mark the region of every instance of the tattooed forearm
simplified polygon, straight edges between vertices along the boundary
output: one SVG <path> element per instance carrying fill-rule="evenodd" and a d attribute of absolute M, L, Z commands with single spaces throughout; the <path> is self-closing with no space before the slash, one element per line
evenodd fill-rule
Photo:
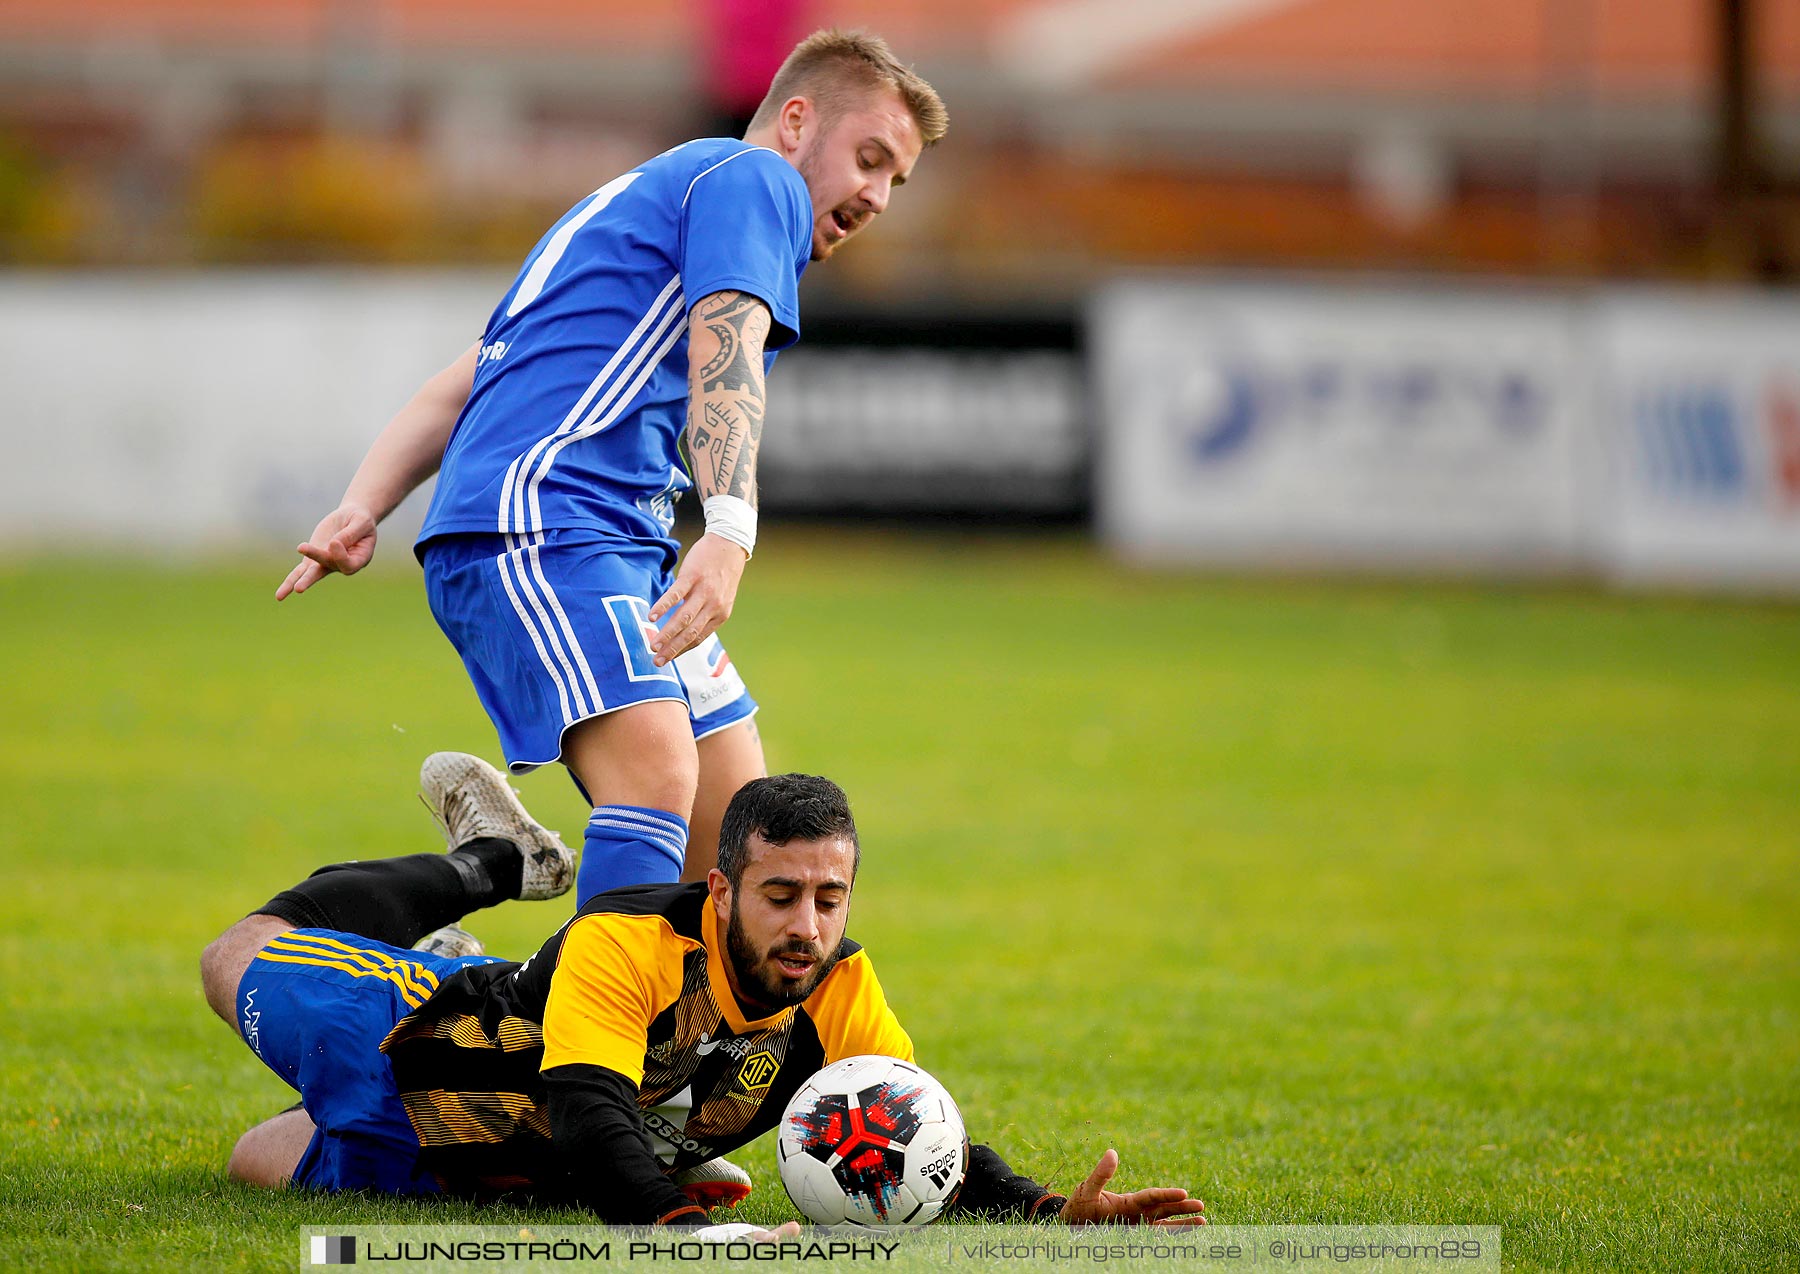
<path fill-rule="evenodd" d="M 701 498 L 728 493 L 756 504 L 755 470 L 765 411 L 763 352 L 771 324 L 769 309 L 760 299 L 731 290 L 710 295 L 695 306 L 690 319 L 690 388 L 687 444 L 694 480 Z"/>
<path fill-rule="evenodd" d="M 708 402 L 705 407 L 705 418 L 710 427 L 695 425 L 696 442 L 703 433 L 710 439 L 707 455 L 715 481 L 722 481 L 722 475 L 735 475 L 739 472 L 747 443 L 754 449 L 755 440 L 744 426 L 742 420 L 728 408 L 716 402 Z M 723 494 L 739 494 L 727 484 Z"/>

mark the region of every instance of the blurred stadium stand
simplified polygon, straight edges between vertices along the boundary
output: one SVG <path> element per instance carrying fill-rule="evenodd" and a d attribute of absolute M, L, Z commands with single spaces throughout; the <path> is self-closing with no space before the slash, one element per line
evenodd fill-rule
<path fill-rule="evenodd" d="M 1393 562 L 1422 546 L 1464 563 L 1706 578 L 1747 562 L 1755 579 L 1800 584 L 1800 306 L 1780 290 L 1720 302 L 1692 284 L 1792 284 L 1800 274 L 1800 0 L 595 0 L 0 0 L 0 266 L 0 359 L 27 442 L 57 449 L 51 418 L 91 442 L 97 462 L 132 456 L 103 509 L 23 468 L 0 491 L 0 540 L 130 537 L 157 503 L 137 491 L 151 470 L 198 483 L 191 538 L 301 534 L 401 395 L 465 343 L 542 229 L 597 185 L 668 145 L 742 121 L 750 81 L 795 32 L 826 24 L 876 29 L 945 93 L 953 129 L 876 230 L 805 281 L 807 340 L 782 362 L 762 476 L 772 510 L 1096 521 L 1124 550 L 1180 560 Z M 133 377 L 73 377 L 69 353 L 103 330 Z M 170 376 L 171 358 L 218 340 L 243 357 Z M 1158 313 L 1187 325 L 1176 338 L 1145 326 Z"/>
<path fill-rule="evenodd" d="M 822 285 L 858 294 L 1074 296 L 1114 265 L 1197 264 L 1369 267 L 1622 277 L 1792 277 L 1800 256 L 1800 6 L 1783 0 L 1380 0 L 825 0 L 793 8 L 795 17 L 880 30 L 942 88 L 953 109 L 953 138 L 887 224 Z M 606 175 L 716 123 L 704 82 L 719 75 L 709 6 L 562 0 L 6 0 L 0 66 L 0 254 L 16 262 L 141 263 L 280 261 L 513 262 L 544 222 Z M 1756 111 L 1727 139 L 1728 29 L 1742 33 L 1745 52 L 1737 97 Z"/>

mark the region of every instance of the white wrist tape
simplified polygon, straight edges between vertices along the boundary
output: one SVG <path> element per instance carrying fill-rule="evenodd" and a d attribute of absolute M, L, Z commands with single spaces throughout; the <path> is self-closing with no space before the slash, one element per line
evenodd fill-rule
<path fill-rule="evenodd" d="M 706 533 L 718 536 L 742 548 L 748 557 L 753 556 L 757 529 L 757 510 L 744 499 L 728 495 L 716 495 L 705 499 L 703 506 Z"/>

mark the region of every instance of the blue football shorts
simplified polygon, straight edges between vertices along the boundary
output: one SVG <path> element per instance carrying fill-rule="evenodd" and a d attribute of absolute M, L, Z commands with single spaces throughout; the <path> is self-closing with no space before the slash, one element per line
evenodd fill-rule
<path fill-rule="evenodd" d="M 349 933 L 319 929 L 295 929 L 272 939 L 249 964 L 237 990 L 238 1028 L 246 1043 L 270 1069 L 298 1092 L 316 1130 L 295 1172 L 296 1185 L 317 1189 L 369 1189 L 398 1194 L 438 1193 L 436 1178 L 418 1168 L 419 1144 L 380 1044 L 399 1020 L 423 1003 L 442 980 L 464 966 L 493 962 L 486 956 L 447 958 L 397 948 Z"/>
<path fill-rule="evenodd" d="M 661 547 L 628 543 L 584 529 L 555 529 L 519 535 L 458 534 L 433 538 L 422 549 L 427 594 L 435 618 L 460 655 L 484 707 L 496 727 L 510 770 L 521 774 L 561 758 L 563 733 L 580 721 L 641 702 L 668 699 L 686 703 L 696 740 L 752 717 L 758 707 L 716 635 L 661 669 L 654 664 L 647 642 L 649 608 L 674 580 Z"/>

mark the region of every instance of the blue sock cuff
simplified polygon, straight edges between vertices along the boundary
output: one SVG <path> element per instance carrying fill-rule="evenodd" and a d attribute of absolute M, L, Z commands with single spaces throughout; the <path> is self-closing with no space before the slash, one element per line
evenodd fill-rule
<path fill-rule="evenodd" d="M 627 838 L 642 841 L 668 856 L 678 869 L 684 864 L 689 825 L 685 820 L 667 811 L 629 805 L 610 805 L 595 808 L 588 823 L 589 830 L 609 839 Z"/>

